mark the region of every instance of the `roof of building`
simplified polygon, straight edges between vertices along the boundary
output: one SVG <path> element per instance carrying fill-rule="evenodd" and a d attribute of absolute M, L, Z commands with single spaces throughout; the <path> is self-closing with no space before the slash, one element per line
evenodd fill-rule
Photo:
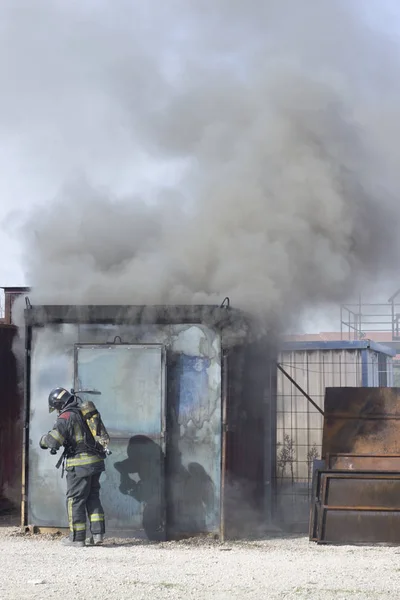
<path fill-rule="evenodd" d="M 360 340 L 340 340 L 340 339 L 325 341 L 321 339 L 313 340 L 288 340 L 287 335 L 281 346 L 282 351 L 313 351 L 321 350 L 325 351 L 334 350 L 362 350 L 369 349 L 379 353 L 387 355 L 392 357 L 396 356 L 396 350 L 384 345 L 368 339 Z"/>
<path fill-rule="evenodd" d="M 340 340 L 347 341 L 359 341 L 354 339 L 354 332 L 342 332 L 322 332 L 310 334 L 300 334 L 284 335 L 284 341 L 336 341 Z M 372 340 L 375 342 L 392 342 L 392 332 L 390 331 L 383 332 L 375 331 L 368 331 L 364 333 L 363 339 Z"/>
<path fill-rule="evenodd" d="M 0 289 L 3 289 L 5 293 L 18 293 L 29 292 L 30 290 L 30 288 L 29 287 L 19 286 L 9 286 L 3 287 L 5 286 L 0 286 Z"/>

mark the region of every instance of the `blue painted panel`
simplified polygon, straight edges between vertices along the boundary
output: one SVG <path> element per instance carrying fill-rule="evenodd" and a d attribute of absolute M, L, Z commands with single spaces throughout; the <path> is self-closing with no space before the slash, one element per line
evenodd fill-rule
<path fill-rule="evenodd" d="M 191 534 L 202 532 L 218 532 L 220 521 L 220 478 L 221 444 L 220 365 L 213 382 L 213 359 L 197 356 L 189 356 L 183 353 L 176 355 L 171 364 L 169 375 L 169 418 L 168 423 L 170 438 L 170 455 L 168 464 L 169 488 L 171 503 L 169 514 L 169 529 L 172 535 Z"/>
<path fill-rule="evenodd" d="M 202 427 L 205 421 L 209 419 L 210 415 L 210 406 L 209 384 L 207 370 L 210 366 L 211 362 L 209 358 L 193 357 L 183 354 L 178 357 L 176 377 L 179 376 L 179 387 L 178 398 L 179 408 L 178 423 L 187 426 L 191 420 L 196 427 Z"/>

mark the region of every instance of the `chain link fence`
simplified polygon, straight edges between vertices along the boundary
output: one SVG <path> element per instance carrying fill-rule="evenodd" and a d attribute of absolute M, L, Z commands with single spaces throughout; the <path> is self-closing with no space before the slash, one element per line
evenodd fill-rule
<path fill-rule="evenodd" d="M 323 428 L 323 416 L 297 387 L 283 373 L 279 371 L 277 385 L 276 414 L 275 503 L 274 509 L 276 521 L 289 530 L 303 532 L 308 531 L 309 511 L 311 495 L 312 473 L 313 461 L 321 457 Z M 392 357 L 366 350 L 348 351 L 349 350 L 327 351 L 310 351 L 282 352 L 279 358 L 279 364 L 323 412 L 326 387 L 389 387 L 395 385 L 393 376 L 400 377 L 400 368 L 394 366 Z"/>

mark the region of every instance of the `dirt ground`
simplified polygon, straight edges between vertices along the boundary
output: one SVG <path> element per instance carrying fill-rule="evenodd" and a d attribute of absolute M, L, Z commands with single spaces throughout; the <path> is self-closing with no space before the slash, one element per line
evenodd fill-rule
<path fill-rule="evenodd" d="M 298 599 L 309 598 L 326 600 L 336 598 L 353 600 L 400 597 L 400 548 L 374 547 L 323 547 L 312 544 L 305 538 L 268 539 L 264 541 L 221 544 L 215 541 L 197 540 L 175 543 L 151 544 L 140 541 L 109 539 L 103 547 L 89 547 L 71 550 L 60 546 L 60 538 L 56 536 L 26 535 L 3 519 L 0 523 L 0 600 L 47 600 L 63 598 L 69 600 L 92 598 L 102 600 L 214 599 Z"/>

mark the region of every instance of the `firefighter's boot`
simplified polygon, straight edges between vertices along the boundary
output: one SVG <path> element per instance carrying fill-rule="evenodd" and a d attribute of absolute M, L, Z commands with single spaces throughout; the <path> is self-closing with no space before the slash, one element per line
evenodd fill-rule
<path fill-rule="evenodd" d="M 74 541 L 69 538 L 64 538 L 61 543 L 63 546 L 74 547 L 83 547 L 85 546 L 85 542 L 83 541 Z"/>
<path fill-rule="evenodd" d="M 103 534 L 94 534 L 87 539 L 86 542 L 87 545 L 102 545 L 104 541 L 104 537 Z"/>

